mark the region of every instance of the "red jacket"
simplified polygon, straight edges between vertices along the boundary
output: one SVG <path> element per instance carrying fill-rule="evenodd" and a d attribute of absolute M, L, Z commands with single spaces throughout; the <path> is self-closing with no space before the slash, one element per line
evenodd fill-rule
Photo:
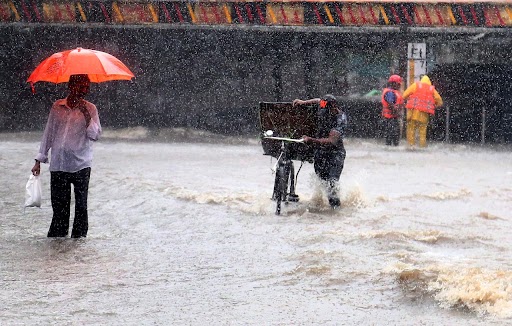
<path fill-rule="evenodd" d="M 382 112 L 382 117 L 387 118 L 385 119 L 397 118 L 398 116 L 397 112 L 393 112 L 389 104 L 384 98 L 386 93 L 391 92 L 395 93 L 396 99 L 394 106 L 396 107 L 403 104 L 403 100 L 402 96 L 398 90 L 396 90 L 389 88 L 385 88 L 382 93 L 381 100 L 381 102 L 383 107 Z"/>

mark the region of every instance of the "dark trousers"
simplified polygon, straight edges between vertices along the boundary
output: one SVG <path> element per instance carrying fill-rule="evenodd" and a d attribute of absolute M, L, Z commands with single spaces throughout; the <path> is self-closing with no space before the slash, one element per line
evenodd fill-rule
<path fill-rule="evenodd" d="M 337 189 L 337 184 L 340 178 L 344 165 L 345 153 L 342 151 L 318 151 L 315 153 L 314 164 L 315 172 L 319 178 L 325 182 L 327 187 L 327 192 L 329 203 L 332 207 L 340 206 L 340 201 Z"/>
<path fill-rule="evenodd" d="M 70 217 L 71 185 L 73 184 L 75 199 L 75 214 L 71 237 L 73 238 L 86 237 L 88 230 L 88 217 L 87 206 L 88 190 L 91 168 L 85 168 L 74 173 L 62 172 L 51 172 L 51 200 L 53 211 L 53 216 L 50 228 L 48 233 L 48 237 L 66 237 L 69 231 Z"/>
<path fill-rule="evenodd" d="M 386 145 L 390 145 L 397 146 L 399 145 L 400 131 L 399 119 L 397 118 L 394 118 L 390 119 L 383 119 L 384 131 Z"/>

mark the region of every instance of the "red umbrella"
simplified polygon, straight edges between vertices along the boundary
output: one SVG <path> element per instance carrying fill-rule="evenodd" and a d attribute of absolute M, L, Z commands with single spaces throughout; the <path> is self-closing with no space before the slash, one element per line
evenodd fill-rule
<path fill-rule="evenodd" d="M 97 83 L 114 80 L 130 80 L 135 76 L 119 59 L 107 53 L 95 50 L 80 48 L 59 52 L 52 55 L 39 64 L 37 68 L 32 73 L 26 82 L 30 82 L 33 88 L 34 83 L 41 81 L 57 83 L 68 82 L 71 75 L 82 74 L 87 74 L 91 82 Z"/>

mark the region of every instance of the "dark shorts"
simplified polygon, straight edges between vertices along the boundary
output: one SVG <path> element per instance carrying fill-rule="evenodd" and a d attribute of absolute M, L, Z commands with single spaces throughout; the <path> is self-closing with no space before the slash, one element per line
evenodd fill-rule
<path fill-rule="evenodd" d="M 317 150 L 315 153 L 314 166 L 315 172 L 322 180 L 329 181 L 338 181 L 342 172 L 344 165 L 345 156 L 346 156 L 345 152 L 340 150 L 329 151 Z"/>

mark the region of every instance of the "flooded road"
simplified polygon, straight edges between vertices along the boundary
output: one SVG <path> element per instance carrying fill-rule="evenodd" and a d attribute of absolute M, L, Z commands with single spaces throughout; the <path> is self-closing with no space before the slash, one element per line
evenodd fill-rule
<path fill-rule="evenodd" d="M 148 140 L 144 130 L 105 131 L 105 138 L 95 145 L 89 197 L 89 231 L 87 239 L 46 239 L 51 217 L 48 165 L 42 165 L 43 207 L 23 210 L 24 190 L 39 144 L 39 134 L 0 134 L 0 163 L 2 167 L 0 197 L 0 281 L 0 325 L 121 325 L 462 325 L 502 325 L 512 322 L 512 241 L 510 235 L 512 212 L 512 150 L 464 145 L 434 144 L 422 151 L 406 151 L 404 146 L 389 148 L 374 140 L 347 139 L 347 157 L 342 177 L 342 210 L 331 211 L 322 194 L 311 164 L 304 164 L 298 178 L 297 192 L 301 202 L 285 206 L 282 216 L 274 216 L 274 203 L 270 200 L 274 178 L 270 169 L 276 161 L 263 154 L 258 140 L 196 142 L 208 136 L 197 134 L 191 139 L 184 137 L 179 141 Z"/>

